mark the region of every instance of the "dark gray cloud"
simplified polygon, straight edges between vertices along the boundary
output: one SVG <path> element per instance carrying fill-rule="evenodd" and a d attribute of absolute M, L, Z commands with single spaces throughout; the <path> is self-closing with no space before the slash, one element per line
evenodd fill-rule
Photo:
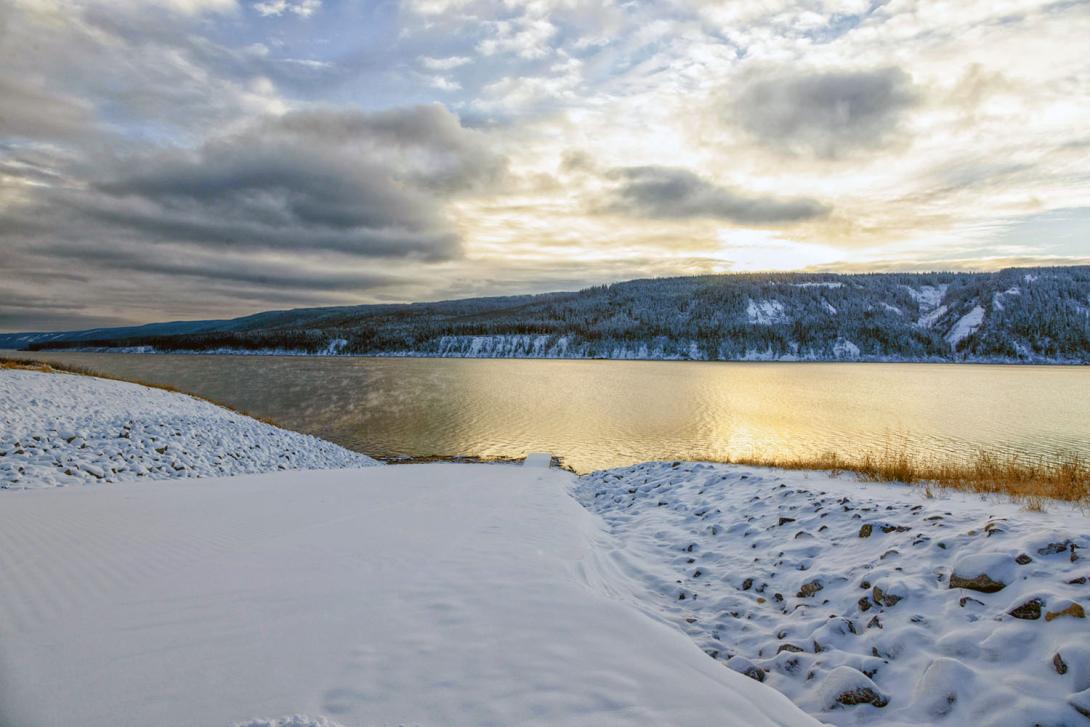
<path fill-rule="evenodd" d="M 920 99 L 908 74 L 895 66 L 867 71 L 823 71 L 819 72 L 777 71 L 758 73 L 732 94 L 728 104 L 728 115 L 756 140 L 777 150 L 829 159 L 847 156 L 858 150 L 870 150 L 883 146 L 897 134 L 906 111 Z"/>
<path fill-rule="evenodd" d="M 334 291 L 362 291 L 406 283 L 403 277 L 358 266 L 346 266 L 340 270 L 311 269 L 298 265 L 255 260 L 250 258 L 209 254 L 195 254 L 184 249 L 150 250 L 107 248 L 89 249 L 69 244 L 44 245 L 35 251 L 35 255 L 48 259 L 78 258 L 86 265 L 99 266 L 117 271 L 121 270 L 165 276 L 170 279 L 184 278 L 259 286 L 277 290 L 292 289 Z"/>
<path fill-rule="evenodd" d="M 87 105 L 78 100 L 53 93 L 28 80 L 0 75 L 0 99 L 4 100 L 0 113 L 0 138 L 13 137 L 40 139 L 51 139 L 64 138 L 85 134 L 93 123 L 93 116 Z"/>
<path fill-rule="evenodd" d="M 703 217 L 720 219 L 743 224 L 779 224 L 797 222 L 825 215 L 830 210 L 827 206 L 815 200 L 801 198 L 787 199 L 747 194 L 712 184 L 690 171 L 682 168 L 657 166 L 641 166 L 614 169 L 607 173 L 607 177 L 618 182 L 606 207 L 607 210 L 635 216 L 674 219 Z"/>
<path fill-rule="evenodd" d="M 41 187 L 24 205 L 16 205 L 0 234 L 79 243 L 90 250 L 103 240 L 141 240 L 150 243 L 186 243 L 209 250 L 332 251 L 363 257 L 409 257 L 436 261 L 460 255 L 460 239 L 447 222 L 441 208 L 446 197 L 493 184 L 503 175 L 506 164 L 441 106 L 424 106 L 374 113 L 340 109 L 317 109 L 258 119 L 234 133 L 212 138 L 196 148 L 159 149 L 102 163 L 95 178 L 76 185 Z"/>

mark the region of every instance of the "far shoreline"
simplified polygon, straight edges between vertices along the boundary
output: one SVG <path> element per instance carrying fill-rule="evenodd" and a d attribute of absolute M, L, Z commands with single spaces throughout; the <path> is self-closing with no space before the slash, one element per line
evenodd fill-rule
<path fill-rule="evenodd" d="M 118 349 L 65 348 L 40 350 L 0 349 L 0 357 L 15 355 L 30 357 L 37 355 L 72 354 L 91 354 L 165 356 L 246 357 L 331 359 L 420 360 L 539 361 L 587 361 L 633 363 L 752 364 L 827 364 L 950 365 L 1068 368 L 1090 367 L 1090 361 L 1026 361 L 1006 359 L 981 360 L 853 358 L 849 359 L 802 359 L 792 358 L 766 359 L 762 358 L 746 359 L 636 358 L 519 356 L 471 356 L 411 354 L 336 354 L 281 351 L 257 351 L 251 352 L 236 350 L 204 351 L 189 350 L 169 351 L 141 351 Z"/>

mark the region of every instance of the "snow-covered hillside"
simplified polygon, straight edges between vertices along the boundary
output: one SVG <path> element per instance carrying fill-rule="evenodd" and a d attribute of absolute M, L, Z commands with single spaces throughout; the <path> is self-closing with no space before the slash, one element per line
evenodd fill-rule
<path fill-rule="evenodd" d="M 334 354 L 490 358 L 507 357 L 726 360 L 864 360 L 913 361 L 1090 362 L 1090 267 L 1008 269 L 990 273 L 846 274 L 738 274 L 630 281 L 573 292 L 413 304 L 273 312 L 180 334 L 104 330 L 32 340 L 0 333 L 0 345 L 127 350 Z"/>
<path fill-rule="evenodd" d="M 707 653 L 726 666 L 778 689 L 811 714 L 836 725 L 1080 725 L 1090 718 L 1090 627 L 1084 613 L 1090 606 L 1090 518 L 1060 503 L 1042 514 L 960 493 L 942 493 L 930 500 L 919 487 L 862 484 L 821 474 L 691 463 L 652 463 L 595 473 L 581 479 L 574 493 L 591 511 L 601 514 L 618 543 L 611 556 L 619 569 L 643 584 L 642 607 L 687 633 Z"/>
<path fill-rule="evenodd" d="M 377 464 L 373 459 L 311 436 L 277 428 L 193 397 L 128 383 L 70 374 L 0 369 L 0 489 L 46 487 L 76 483 L 109 482 L 138 478 L 207 477 L 283 470 L 357 467 Z"/>
<path fill-rule="evenodd" d="M 817 727 L 814 721 L 773 689 L 759 685 L 706 657 L 682 632 L 642 614 L 602 555 L 610 540 L 599 523 L 567 494 L 573 477 L 564 471 L 504 465 L 433 464 L 161 482 L 128 482 L 102 487 L 0 493 L 0 724 L 16 726 L 294 727 L 400 725 L 745 725 L 749 727 Z"/>

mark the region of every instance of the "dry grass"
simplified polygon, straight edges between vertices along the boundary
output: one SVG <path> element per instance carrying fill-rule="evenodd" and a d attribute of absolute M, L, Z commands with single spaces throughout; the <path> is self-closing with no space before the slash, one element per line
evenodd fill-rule
<path fill-rule="evenodd" d="M 1012 454 L 1003 454 L 981 451 L 971 458 L 964 460 L 913 457 L 904 449 L 887 449 L 877 454 L 866 454 L 855 459 L 845 458 L 833 452 L 818 456 L 794 458 L 756 457 L 733 459 L 730 463 L 791 469 L 828 471 L 835 475 L 845 471 L 855 473 L 862 481 L 903 483 L 923 485 L 928 496 L 933 496 L 933 488 L 945 488 L 984 494 L 1004 495 L 1023 503 L 1028 510 L 1043 511 L 1046 500 L 1059 500 L 1090 505 L 1090 462 L 1076 453 L 1060 453 L 1053 457 L 1042 457 L 1031 460 Z"/>
<path fill-rule="evenodd" d="M 47 373 L 60 373 L 81 375 L 104 379 L 136 384 L 147 387 L 186 395 L 251 418 L 273 426 L 283 428 L 280 424 L 266 417 L 254 415 L 227 404 L 190 392 L 184 391 L 168 384 L 162 384 L 136 379 L 130 379 L 99 372 L 85 367 L 33 359 L 16 359 L 5 357 L 0 357 L 0 369 L 13 369 L 26 370 Z"/>

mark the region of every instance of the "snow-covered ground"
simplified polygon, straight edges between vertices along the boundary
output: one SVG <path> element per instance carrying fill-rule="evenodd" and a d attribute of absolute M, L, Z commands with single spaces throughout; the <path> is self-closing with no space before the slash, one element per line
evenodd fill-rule
<path fill-rule="evenodd" d="M 429 464 L 220 478 L 130 482 L 98 487 L 54 488 L 0 493 L 0 725 L 18 726 L 287 727 L 390 725 L 744 725 L 780 727 L 818 724 L 778 693 L 724 667 L 701 652 L 681 631 L 641 613 L 627 579 L 604 554 L 614 547 L 601 522 L 568 495 L 574 477 L 564 471 L 506 465 Z"/>
<path fill-rule="evenodd" d="M 123 382 L 69 374 L 4 369 L 0 371 L 0 489 L 43 487 L 91 482 L 116 481 L 144 477 L 153 479 L 243 474 L 289 469 L 322 469 L 364 466 L 377 463 L 370 458 L 316 438 L 277 428 L 193 397 Z"/>
<path fill-rule="evenodd" d="M 0 492 L 0 725 L 328 727 L 386 724 L 761 725 L 906 725 L 1080 725 L 1090 720 L 1090 558 L 1090 518 L 1058 503 L 1042 514 L 960 493 L 866 484 L 822 474 L 691 463 L 652 463 L 576 477 L 532 456 L 527 466 L 451 464 L 384 466 L 320 440 L 277 429 L 180 394 L 81 376 L 0 370 L 0 471 L 19 473 L 12 491 Z M 53 488 L 50 484 L 130 479 L 109 486 Z M 265 474 L 216 478 L 221 471 Z"/>
<path fill-rule="evenodd" d="M 574 493 L 591 511 L 602 514 L 619 546 L 611 555 L 619 570 L 644 583 L 642 607 L 686 632 L 702 649 L 727 666 L 776 687 L 809 713 L 836 725 L 1081 725 L 1090 717 L 1090 625 L 1083 616 L 1090 605 L 1090 521 L 1084 513 L 1056 503 L 1044 514 L 966 494 L 940 492 L 931 500 L 920 487 L 863 484 L 822 474 L 690 463 L 653 463 L 596 473 L 581 479 Z"/>

